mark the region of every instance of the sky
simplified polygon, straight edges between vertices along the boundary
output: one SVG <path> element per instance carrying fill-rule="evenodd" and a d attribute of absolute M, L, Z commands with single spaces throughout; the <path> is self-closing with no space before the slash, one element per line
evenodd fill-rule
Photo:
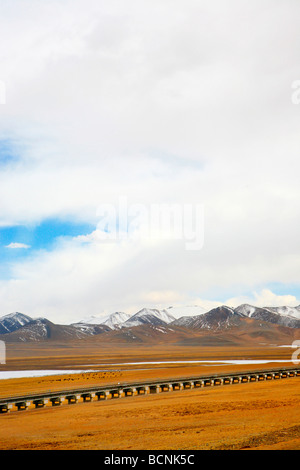
<path fill-rule="evenodd" d="M 17 311 L 36 317 L 43 316 L 57 323 L 71 323 L 87 317 L 121 311 L 133 313 L 144 307 L 164 308 L 173 305 L 199 305 L 208 309 L 223 304 L 235 307 L 243 302 L 261 306 L 300 305 L 300 184 L 300 132 L 300 36 L 299 31 L 300 5 L 298 0 L 142 0 L 42 0 L 2 0 L 0 8 L 0 316 Z"/>

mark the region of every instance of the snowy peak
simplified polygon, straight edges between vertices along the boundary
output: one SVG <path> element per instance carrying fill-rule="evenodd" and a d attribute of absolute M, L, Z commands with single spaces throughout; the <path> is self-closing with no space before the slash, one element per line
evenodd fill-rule
<path fill-rule="evenodd" d="M 300 306 L 294 307 L 283 306 L 279 307 L 266 307 L 264 308 L 275 313 L 286 317 L 286 316 L 294 318 L 298 320 L 300 320 Z"/>
<path fill-rule="evenodd" d="M 235 313 L 233 309 L 227 306 L 223 305 L 223 306 L 218 307 L 211 310 L 206 313 L 188 317 L 182 317 L 177 320 L 175 320 L 173 324 L 178 326 L 182 326 L 198 330 L 200 329 L 213 330 L 224 329 L 230 327 L 236 323 L 236 319 L 240 317 L 240 315 Z"/>
<path fill-rule="evenodd" d="M 244 304 L 234 309 L 235 313 L 243 316 L 250 317 L 253 319 L 265 321 L 271 323 L 277 324 L 288 327 L 295 328 L 300 328 L 300 311 L 299 307 L 289 307 L 285 306 L 281 307 L 257 307 L 246 304 Z"/>
<path fill-rule="evenodd" d="M 109 326 L 111 329 L 115 329 L 121 327 L 126 321 L 130 319 L 132 315 L 122 312 L 117 312 L 110 314 L 107 318 L 102 324 Z"/>
<path fill-rule="evenodd" d="M 285 306 L 277 307 L 257 307 L 247 304 L 242 304 L 233 310 L 241 315 L 251 317 L 256 317 L 261 314 L 269 312 L 285 317 L 291 317 L 295 319 L 300 320 L 300 306 L 294 307 Z"/>
<path fill-rule="evenodd" d="M 255 312 L 257 310 L 256 307 L 252 306 L 248 304 L 243 304 L 234 309 L 234 311 L 242 316 L 244 316 L 251 317 Z"/>
<path fill-rule="evenodd" d="M 165 325 L 175 320 L 175 317 L 166 310 L 162 310 L 144 308 L 135 314 L 121 326 L 126 327 L 130 327 L 137 326 L 145 324 L 160 325 Z"/>
<path fill-rule="evenodd" d="M 24 314 L 18 312 L 14 312 L 6 315 L 0 318 L 0 334 L 4 334 L 12 332 L 20 328 L 33 321 L 34 320 L 30 317 Z"/>
<path fill-rule="evenodd" d="M 111 314 L 106 316 L 93 316 L 93 315 L 86 318 L 75 324 L 73 325 L 79 326 L 77 327 L 84 325 L 103 325 L 107 326 L 111 329 L 116 329 L 118 328 L 131 317 L 131 315 L 123 312 L 115 312 Z"/>

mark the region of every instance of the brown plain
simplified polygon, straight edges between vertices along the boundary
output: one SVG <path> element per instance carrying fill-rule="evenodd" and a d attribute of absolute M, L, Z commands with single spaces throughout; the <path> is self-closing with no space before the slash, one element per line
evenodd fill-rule
<path fill-rule="evenodd" d="M 64 404 L 58 407 L 46 406 L 42 409 L 30 409 L 0 415 L 0 450 L 24 449 L 41 450 L 57 449 L 154 450 L 196 450 L 259 449 L 300 450 L 300 409 L 299 405 L 300 377 L 293 378 L 170 392 L 158 394 L 68 405 Z M 263 347 L 256 348 L 182 347 L 168 344 L 164 345 L 98 345 L 86 343 L 69 345 L 44 344 L 10 344 L 7 353 L 7 366 L 0 369 L 79 369 L 76 374 L 20 379 L 0 380 L 0 397 L 8 396 L 36 391 L 54 390 L 152 379 L 202 375 L 228 371 L 262 369 L 278 367 L 276 363 L 256 365 L 229 365 L 215 366 L 208 362 L 202 365 L 186 364 L 127 365 L 131 362 L 244 359 L 282 359 L 288 361 L 281 366 L 290 366 L 291 350 L 287 348 Z M 85 369 L 90 369 L 89 373 L 81 373 Z"/>

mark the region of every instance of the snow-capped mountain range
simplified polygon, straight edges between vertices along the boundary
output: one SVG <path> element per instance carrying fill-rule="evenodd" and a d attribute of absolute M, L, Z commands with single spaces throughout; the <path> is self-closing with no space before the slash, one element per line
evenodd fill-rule
<path fill-rule="evenodd" d="M 135 314 L 131 315 L 121 312 L 117 312 L 105 317 L 99 317 L 93 316 L 79 322 L 78 325 L 89 324 L 101 324 L 106 325 L 113 329 L 138 326 L 144 324 L 161 325 L 173 323 L 177 325 L 188 327 L 197 325 L 203 327 L 210 328 L 222 311 L 226 319 L 233 316 L 234 318 L 245 317 L 266 321 L 292 327 L 300 327 L 300 306 L 294 307 L 289 307 L 285 306 L 279 307 L 257 307 L 247 304 L 243 304 L 235 308 L 225 306 L 221 306 L 208 311 L 201 307 L 197 306 L 171 307 L 162 310 L 156 309 L 144 308 Z"/>
<path fill-rule="evenodd" d="M 114 329 L 125 323 L 126 321 L 130 319 L 132 315 L 122 312 L 115 312 L 111 314 L 103 317 L 104 316 L 96 316 L 94 315 L 83 319 L 75 325 L 107 325 L 109 328 Z"/>
<path fill-rule="evenodd" d="M 83 325 L 100 324 L 107 325 L 112 329 L 116 329 L 126 327 L 128 328 L 145 324 L 159 325 L 159 324 L 163 325 L 171 323 L 181 316 L 192 315 L 198 315 L 206 312 L 206 310 L 198 306 L 186 306 L 182 307 L 169 307 L 165 309 L 148 308 L 144 308 L 132 315 L 122 312 L 116 312 L 104 317 L 98 316 L 91 316 L 84 319 L 77 323 L 79 327 Z"/>
<path fill-rule="evenodd" d="M 244 304 L 234 308 L 223 305 L 208 311 L 199 306 L 169 307 L 165 309 L 144 308 L 134 314 L 130 314 L 122 312 L 115 312 L 106 316 L 91 316 L 80 321 L 69 325 L 57 325 L 44 318 L 32 318 L 19 312 L 11 313 L 0 318 L 0 334 L 1 338 L 13 341 L 30 341 L 46 339 L 75 339 L 84 338 L 101 334 L 109 334 L 113 332 L 128 332 L 129 337 L 134 338 L 135 328 L 143 327 L 153 332 L 158 331 L 165 333 L 175 332 L 176 328 L 186 332 L 213 331 L 218 332 L 227 331 L 233 328 L 245 329 L 249 321 L 260 328 L 261 324 L 292 329 L 300 329 L 300 305 L 295 307 L 284 306 L 280 307 L 260 307 Z"/>

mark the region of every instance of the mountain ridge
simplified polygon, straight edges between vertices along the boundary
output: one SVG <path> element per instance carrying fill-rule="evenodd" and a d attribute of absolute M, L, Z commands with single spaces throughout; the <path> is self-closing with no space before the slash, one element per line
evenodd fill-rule
<path fill-rule="evenodd" d="M 183 341 L 196 341 L 195 337 L 200 334 L 226 335 L 233 333 L 241 336 L 246 334 L 258 337 L 263 332 L 265 336 L 288 334 L 292 337 L 300 326 L 300 306 L 294 307 L 258 307 L 247 304 L 242 304 L 235 308 L 224 305 L 205 311 L 197 315 L 187 315 L 176 318 L 171 314 L 172 308 L 163 309 L 149 308 L 144 308 L 132 315 L 121 312 L 115 312 L 105 317 L 92 316 L 78 322 L 67 325 L 58 325 L 44 318 L 33 318 L 19 312 L 8 314 L 0 318 L 0 338 L 6 341 L 30 341 L 87 339 L 94 337 L 101 337 L 105 342 L 110 339 L 125 341 L 148 341 L 175 338 L 176 334 Z M 196 309 L 192 311 L 200 311 Z"/>

